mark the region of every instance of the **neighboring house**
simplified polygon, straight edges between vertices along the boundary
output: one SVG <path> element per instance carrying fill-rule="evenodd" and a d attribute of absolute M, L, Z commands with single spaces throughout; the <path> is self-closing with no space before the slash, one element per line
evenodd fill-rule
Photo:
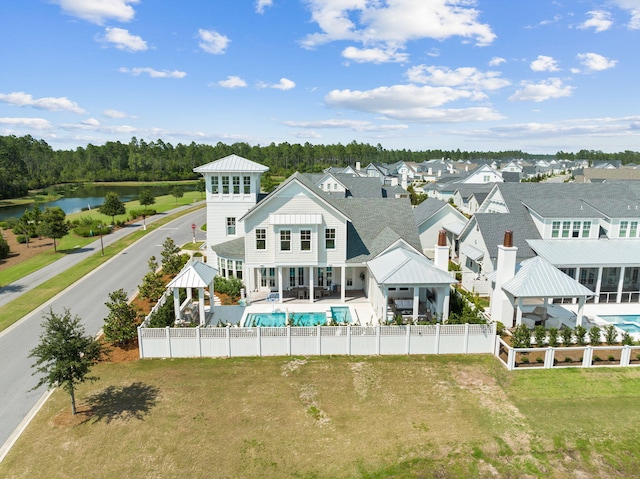
<path fill-rule="evenodd" d="M 473 215 L 477 211 L 479 207 L 493 187 L 493 184 L 476 184 L 458 183 L 456 190 L 453 195 L 453 202 L 461 212 L 469 216 Z"/>
<path fill-rule="evenodd" d="M 430 258 L 434 258 L 434 249 L 438 239 L 439 231 L 446 230 L 446 241 L 451 253 L 453 257 L 457 256 L 458 246 L 458 236 L 463 229 L 467 222 L 467 218 L 449 203 L 432 198 L 428 198 L 413 209 L 414 219 L 417 226 L 423 253 Z"/>
<path fill-rule="evenodd" d="M 505 230 L 513 230 L 514 244 L 518 249 L 518 262 L 533 256 L 540 256 L 596 294 L 588 301 L 601 302 L 640 302 L 640 182 L 629 181 L 616 184 L 606 183 L 597 184 L 505 183 L 496 185 L 460 236 L 460 263 L 463 269 L 463 285 L 484 291 L 489 289 L 486 276 L 494 270 L 497 256 L 496 246 Z"/>
<path fill-rule="evenodd" d="M 485 184 L 501 182 L 503 181 L 502 174 L 494 168 L 488 165 L 480 165 L 479 167 L 469 173 L 467 177 L 461 180 L 461 183 L 468 184 Z"/>
<path fill-rule="evenodd" d="M 267 167 L 233 155 L 194 169 L 204 175 L 207 188 L 207 261 L 216 266 L 223 276 L 238 276 L 245 283 L 249 299 L 273 292 L 281 303 L 286 295 L 296 293 L 312 302 L 326 292 L 338 295 L 341 301 L 359 292 L 370 300 L 379 317 L 385 319 L 390 298 L 410 301 L 413 318 L 427 311 L 445 320 L 448 316 L 449 286 L 455 282 L 447 270 L 447 261 L 440 259 L 437 267 L 421 253 L 422 247 L 409 199 L 397 197 L 375 179 L 354 177 L 350 175 L 326 173 L 317 177 L 294 173 L 265 198 L 258 196 L 261 174 Z M 236 194 L 235 183 L 243 185 L 247 181 L 246 199 L 243 188 Z M 229 224 L 236 225 L 231 235 Z"/>

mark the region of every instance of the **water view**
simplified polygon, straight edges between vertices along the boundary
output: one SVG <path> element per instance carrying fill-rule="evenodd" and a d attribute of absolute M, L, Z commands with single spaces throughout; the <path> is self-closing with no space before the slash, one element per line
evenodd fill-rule
<path fill-rule="evenodd" d="M 42 202 L 37 203 L 41 209 L 48 207 L 61 207 L 66 214 L 76 213 L 84 210 L 97 208 L 103 203 L 106 193 L 112 191 L 117 193 L 123 202 L 137 199 L 141 190 L 149 188 L 155 196 L 159 196 L 169 194 L 174 185 L 131 186 L 114 186 L 95 184 L 88 184 L 79 186 L 53 186 L 45 190 L 42 194 L 62 197 L 54 201 Z M 33 204 L 0 208 L 0 220 L 4 220 L 12 216 L 19 217 L 28 209 L 33 208 Z M 196 183 L 180 184 L 185 192 L 195 190 Z"/>

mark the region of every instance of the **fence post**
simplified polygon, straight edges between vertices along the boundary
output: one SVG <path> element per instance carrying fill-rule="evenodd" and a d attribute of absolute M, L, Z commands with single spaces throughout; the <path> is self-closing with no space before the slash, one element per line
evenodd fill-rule
<path fill-rule="evenodd" d="M 320 357 L 321 353 L 321 327 L 319 324 L 316 328 L 317 338 L 317 353 Z"/>
<path fill-rule="evenodd" d="M 631 351 L 629 344 L 622 347 L 621 354 L 620 365 L 623 366 L 629 366 L 630 363 Z"/>
<path fill-rule="evenodd" d="M 202 357 L 202 352 L 201 335 L 201 331 L 200 326 L 197 326 L 196 329 L 196 335 L 198 350 L 198 357 Z"/>
<path fill-rule="evenodd" d="M 435 343 L 434 348 L 434 354 L 439 354 L 440 336 L 440 331 L 441 325 L 440 323 L 436 323 Z"/>
<path fill-rule="evenodd" d="M 467 354 L 468 352 L 469 336 L 469 323 L 465 323 L 464 336 L 464 346 L 463 350 L 464 354 Z"/>
<path fill-rule="evenodd" d="M 289 356 L 291 356 L 292 347 L 291 342 L 291 326 L 289 325 L 286 326 L 287 330 L 287 351 Z"/>
<path fill-rule="evenodd" d="M 582 363 L 582 367 L 585 368 L 591 367 L 592 365 L 593 350 L 591 346 L 586 346 L 584 350 L 583 358 Z"/>
<path fill-rule="evenodd" d="M 165 329 L 167 341 L 168 355 L 169 358 L 172 358 L 171 337 L 170 336 L 170 328 L 168 325 Z"/>
<path fill-rule="evenodd" d="M 226 329 L 226 333 L 227 353 L 227 357 L 231 357 L 231 345 L 230 328 L 230 324 L 227 324 Z"/>
<path fill-rule="evenodd" d="M 350 324 L 348 324 L 347 327 L 347 355 L 351 355 L 352 346 L 351 345 L 351 335 L 352 333 Z"/>
<path fill-rule="evenodd" d="M 141 359 L 144 358 L 143 344 L 142 337 L 142 333 L 141 326 L 138 326 L 137 329 L 138 338 L 139 350 L 139 356 Z"/>
<path fill-rule="evenodd" d="M 261 327 L 257 325 L 256 330 L 257 350 L 257 356 L 260 357 L 261 357 Z"/>
<path fill-rule="evenodd" d="M 410 353 L 410 336 L 411 324 L 407 324 L 406 335 L 406 354 L 409 355 Z"/>
<path fill-rule="evenodd" d="M 381 328 L 380 324 L 377 324 L 376 327 L 376 355 L 380 355 L 380 350 L 381 332 Z"/>
<path fill-rule="evenodd" d="M 553 367 L 554 359 L 554 355 L 555 351 L 554 348 L 553 348 L 549 346 L 545 352 L 544 367 L 549 369 Z"/>
<path fill-rule="evenodd" d="M 509 346 L 508 351 L 507 364 L 507 368 L 508 370 L 512 370 L 514 369 L 515 357 L 515 352 L 513 348 Z"/>

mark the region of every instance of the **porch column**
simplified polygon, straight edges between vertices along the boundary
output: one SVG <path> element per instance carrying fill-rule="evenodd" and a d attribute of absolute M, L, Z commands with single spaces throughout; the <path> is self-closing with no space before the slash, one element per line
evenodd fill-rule
<path fill-rule="evenodd" d="M 586 297 L 583 296 L 578 299 L 578 309 L 576 317 L 576 326 L 581 325 L 583 324 L 583 320 L 585 301 L 586 303 Z"/>
<path fill-rule="evenodd" d="M 198 288 L 199 298 L 198 302 L 199 304 L 199 310 L 200 326 L 204 326 L 206 322 L 205 318 L 204 299 L 204 287 L 200 287 Z"/>
<path fill-rule="evenodd" d="M 419 287 L 414 285 L 413 290 L 413 320 L 416 321 L 419 313 Z"/>
<path fill-rule="evenodd" d="M 311 265 L 309 268 L 309 299 L 310 303 L 314 303 L 314 272 L 315 268 Z"/>
<path fill-rule="evenodd" d="M 174 313 L 176 318 L 176 320 L 181 320 L 182 318 L 180 305 L 179 292 L 178 288 L 173 288 L 174 309 Z"/>
<path fill-rule="evenodd" d="M 278 289 L 279 301 L 277 302 L 282 303 L 283 301 L 283 270 L 282 266 L 278 266 L 277 268 L 278 280 Z"/>
<path fill-rule="evenodd" d="M 599 303 L 600 290 L 601 288 L 602 276 L 603 268 L 599 266 L 598 271 L 598 277 L 596 283 L 595 293 L 596 293 L 594 300 L 594 303 Z"/>
<path fill-rule="evenodd" d="M 442 304 L 442 322 L 446 322 L 448 320 L 450 308 L 450 294 L 451 290 L 450 286 L 447 285 L 444 289 L 443 299 Z"/>
<path fill-rule="evenodd" d="M 574 279 L 579 282 L 580 282 L 580 275 L 581 269 L 578 265 L 578 267 L 576 267 L 576 274 Z M 577 300 L 577 298 L 572 298 L 572 304 L 576 304 Z"/>
<path fill-rule="evenodd" d="M 388 288 L 385 286 L 383 286 L 383 300 L 384 302 L 382 310 L 382 324 L 387 324 L 388 314 L 388 302 L 389 304 L 388 295 Z"/>
<path fill-rule="evenodd" d="M 340 288 L 341 302 L 345 302 L 346 295 L 345 290 L 346 292 L 346 265 L 341 266 L 341 281 Z"/>
<path fill-rule="evenodd" d="M 626 266 L 622 266 L 620 269 L 620 274 L 618 286 L 617 291 L 616 303 L 621 303 L 622 299 L 622 294 L 624 281 L 625 267 Z"/>
<path fill-rule="evenodd" d="M 522 313 L 523 299 L 522 297 L 518 297 L 516 315 L 516 327 L 522 324 Z"/>

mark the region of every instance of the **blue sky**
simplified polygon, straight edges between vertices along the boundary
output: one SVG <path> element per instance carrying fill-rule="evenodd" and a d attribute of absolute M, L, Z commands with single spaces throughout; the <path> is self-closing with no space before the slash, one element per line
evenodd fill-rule
<path fill-rule="evenodd" d="M 176 143 L 232 143 L 240 141 L 262 146 L 275 142 L 325 144 L 359 142 L 397 149 L 521 150 L 536 154 L 593 149 L 611 152 L 640 149 L 640 102 L 638 91 L 640 72 L 640 0 L 241 0 L 181 1 L 119 0 L 4 0 L 0 22 L 0 134 L 30 135 L 44 140 L 57 150 L 118 140 L 128 142 L 132 137 Z"/>

